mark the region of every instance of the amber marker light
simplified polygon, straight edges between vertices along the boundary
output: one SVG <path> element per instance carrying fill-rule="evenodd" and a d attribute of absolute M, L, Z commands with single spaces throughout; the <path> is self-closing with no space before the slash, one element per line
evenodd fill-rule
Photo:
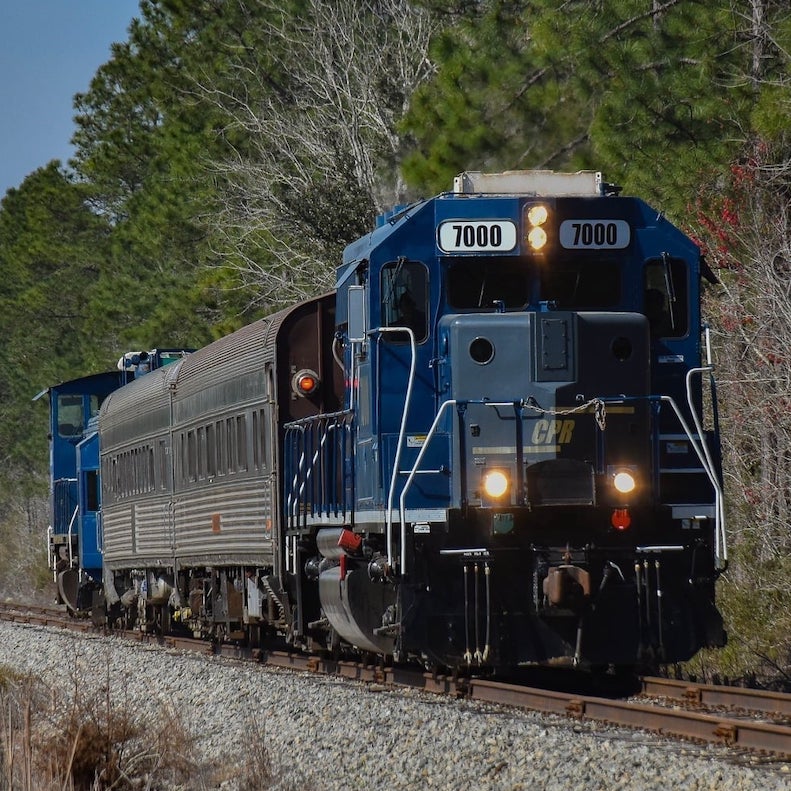
<path fill-rule="evenodd" d="M 509 486 L 509 480 L 507 475 L 501 470 L 491 470 L 484 475 L 483 482 L 483 487 L 487 496 L 494 499 L 500 498 L 507 493 Z"/>
<path fill-rule="evenodd" d="M 320 381 L 317 374 L 313 371 L 308 369 L 303 369 L 295 374 L 292 380 L 292 389 L 300 396 L 305 397 L 314 394 L 319 386 Z"/>

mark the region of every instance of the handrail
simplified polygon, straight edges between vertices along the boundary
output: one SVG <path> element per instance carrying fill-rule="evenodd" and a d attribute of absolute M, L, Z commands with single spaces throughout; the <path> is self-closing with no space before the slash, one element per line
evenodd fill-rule
<path fill-rule="evenodd" d="M 718 570 L 725 570 L 728 560 L 727 539 L 725 528 L 724 495 L 708 445 L 706 441 L 701 419 L 694 405 L 692 389 L 692 378 L 697 375 L 702 375 L 712 370 L 711 366 L 694 367 L 687 371 L 686 378 L 686 388 L 687 402 L 699 439 L 699 443 L 695 439 L 678 407 L 670 396 L 661 396 L 662 400 L 670 404 L 683 427 L 702 466 L 715 492 L 715 563 Z"/>
<path fill-rule="evenodd" d="M 284 512 L 289 527 L 296 527 L 300 503 L 310 497 L 311 516 L 318 510 L 322 513 L 333 513 L 337 515 L 339 510 L 345 513 L 348 509 L 345 493 L 346 482 L 345 471 L 342 471 L 340 485 L 335 478 L 337 455 L 339 451 L 342 457 L 341 462 L 345 461 L 347 437 L 350 419 L 353 415 L 353 410 L 345 410 L 309 416 L 285 424 L 286 466 L 284 473 L 289 484 L 284 493 L 286 498 Z M 320 488 L 318 492 L 313 492 L 310 487 L 316 482 Z M 317 494 L 320 502 L 316 503 L 313 494 Z M 311 444 L 311 440 L 316 440 L 315 445 Z M 339 438 L 334 440 L 332 434 Z"/>
<path fill-rule="evenodd" d="M 727 548 L 724 530 L 723 492 L 713 467 L 709 467 L 708 451 L 703 434 L 699 435 L 700 439 L 700 447 L 674 400 L 671 396 L 659 396 L 660 400 L 669 403 L 679 420 L 715 492 L 715 564 L 718 569 L 724 569 L 727 565 Z"/>
<path fill-rule="evenodd" d="M 73 527 L 79 512 L 79 504 L 77 504 L 70 520 L 68 530 L 68 543 L 69 565 L 70 569 L 73 565 L 73 558 L 72 539 Z"/>
<path fill-rule="evenodd" d="M 411 354 L 409 374 L 398 438 L 388 494 L 386 517 L 386 522 L 389 532 L 391 528 L 393 500 L 406 433 L 407 418 L 411 402 L 416 366 L 416 342 L 413 330 L 408 327 L 394 327 L 380 327 L 370 332 L 375 333 L 408 333 Z M 390 549 L 390 543 L 388 538 L 388 562 L 392 566 L 392 559 Z"/>
<path fill-rule="evenodd" d="M 448 399 L 442 403 L 432 423 L 402 490 L 399 501 L 399 507 L 401 546 L 400 571 L 405 574 L 406 562 L 406 521 L 405 517 L 406 511 L 405 504 L 406 496 L 428 447 L 436 431 L 443 413 L 447 408 L 461 404 L 467 405 L 472 404 L 487 406 L 495 408 L 512 407 L 518 404 L 524 406 L 526 399 L 497 402 L 490 401 L 483 399 Z M 388 517 L 387 527 L 388 563 L 393 566 L 392 535 L 392 524 Z"/>
<path fill-rule="evenodd" d="M 690 369 L 687 375 L 687 392 L 688 404 L 698 433 L 699 441 L 695 437 L 681 411 L 673 398 L 665 395 L 660 396 L 604 397 L 596 399 L 603 404 L 630 401 L 657 400 L 669 403 L 692 446 L 714 490 L 715 498 L 715 508 L 714 547 L 716 568 L 721 570 L 727 567 L 727 544 L 725 532 L 724 499 L 722 489 L 716 473 L 716 468 L 705 440 L 705 433 L 693 402 L 691 388 L 691 377 L 712 370 L 708 367 Z M 406 497 L 445 411 L 452 406 L 475 404 L 493 407 L 524 406 L 528 404 L 528 399 L 498 402 L 474 399 L 463 400 L 449 399 L 441 404 L 405 482 L 399 500 L 400 534 L 401 541 L 400 572 L 405 574 L 406 566 Z M 392 534 L 392 524 L 388 512 L 387 529 L 387 541 L 388 563 L 393 567 L 394 557 Z"/>
<path fill-rule="evenodd" d="M 402 490 L 399 502 L 401 549 L 400 570 L 402 574 L 405 572 L 406 558 L 405 548 L 406 544 L 405 498 L 427 449 L 435 433 L 440 420 L 446 408 L 456 405 L 457 399 L 449 399 L 442 403 L 424 440 Z M 386 524 L 388 564 L 392 569 L 394 565 L 394 557 L 392 541 L 392 523 L 389 512 Z"/>
<path fill-rule="evenodd" d="M 291 453 L 293 475 L 286 499 L 286 515 L 289 525 L 293 526 L 298 515 L 299 506 L 313 481 L 318 479 L 322 488 L 318 507 L 321 513 L 347 513 L 346 470 L 342 470 L 341 491 L 332 488 L 326 474 L 336 475 L 336 466 L 325 474 L 320 468 L 325 459 L 328 445 L 336 455 L 339 449 L 345 461 L 350 418 L 354 416 L 354 410 L 346 409 L 338 412 L 310 416 L 286 424 L 287 435 L 296 430 L 298 437 L 293 437 L 287 451 Z M 393 519 L 395 493 L 399 475 L 407 475 L 398 501 L 398 523 L 400 531 L 400 556 L 397 564 L 401 574 L 406 573 L 406 499 L 430 445 L 437 433 L 440 422 L 451 407 L 465 408 L 469 405 L 479 405 L 494 408 L 514 408 L 518 421 L 524 407 L 551 414 L 554 410 L 541 410 L 529 397 L 497 402 L 484 399 L 448 399 L 440 405 L 413 464 L 407 472 L 400 469 L 406 435 L 406 429 L 415 376 L 416 352 L 414 333 L 407 327 L 379 327 L 370 333 L 407 333 L 410 339 L 411 363 L 387 498 L 386 523 L 387 561 L 391 569 L 396 567 L 395 525 Z M 643 401 L 669 404 L 692 447 L 714 491 L 714 543 L 715 565 L 718 570 L 726 569 L 728 559 L 723 492 L 713 457 L 706 440 L 701 418 L 695 406 L 692 389 L 693 377 L 712 371 L 710 366 L 689 369 L 686 379 L 687 404 L 697 435 L 693 431 L 673 397 L 666 395 L 600 397 L 595 399 L 605 411 L 606 405 L 628 401 Z M 317 427 L 321 428 L 321 434 L 311 436 L 318 440 L 317 447 L 308 449 L 306 434 Z M 341 439 L 331 442 L 331 434 L 340 430 Z M 296 443 L 301 433 L 305 444 L 300 448 Z M 311 495 L 311 516 L 317 505 Z M 334 455 L 330 462 L 334 465 L 337 459 Z M 354 502 L 347 506 L 354 512 Z"/>

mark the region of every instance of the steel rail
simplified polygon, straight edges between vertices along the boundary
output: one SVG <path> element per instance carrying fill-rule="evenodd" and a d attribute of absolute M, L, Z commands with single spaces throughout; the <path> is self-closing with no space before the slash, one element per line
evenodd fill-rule
<path fill-rule="evenodd" d="M 643 729 L 671 737 L 680 737 L 751 750 L 774 753 L 785 758 L 791 758 L 791 728 L 787 726 L 657 706 L 648 704 L 527 688 L 513 685 L 474 680 L 471 684 L 471 697 L 476 700 L 566 715 L 582 720 L 590 720 Z"/>
<path fill-rule="evenodd" d="M 791 695 L 774 691 L 689 682 L 657 677 L 641 677 L 642 694 L 646 695 L 661 696 L 703 706 L 719 706 L 775 714 L 782 716 L 791 716 Z"/>

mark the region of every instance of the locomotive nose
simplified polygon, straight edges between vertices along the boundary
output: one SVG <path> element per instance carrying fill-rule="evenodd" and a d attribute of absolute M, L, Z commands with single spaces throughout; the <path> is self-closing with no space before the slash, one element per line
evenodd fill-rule
<path fill-rule="evenodd" d="M 649 342 L 646 322 L 639 314 L 549 311 L 453 315 L 444 318 L 439 328 L 447 350 L 440 381 L 442 391 L 460 404 L 453 445 L 457 458 L 454 492 L 455 502 L 504 507 L 532 504 L 592 504 L 599 499 L 622 507 L 638 488 L 636 470 L 645 467 L 648 450 L 647 422 L 638 421 L 636 402 L 649 394 Z M 610 407 L 609 426 L 605 399 L 619 399 L 620 405 Z"/>

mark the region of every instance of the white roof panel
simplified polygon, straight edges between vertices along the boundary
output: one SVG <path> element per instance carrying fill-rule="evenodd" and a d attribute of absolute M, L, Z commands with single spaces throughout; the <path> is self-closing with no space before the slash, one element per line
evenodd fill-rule
<path fill-rule="evenodd" d="M 486 173 L 471 171 L 462 173 L 455 178 L 453 192 L 460 194 L 524 194 L 551 197 L 580 196 L 601 196 L 602 174 L 597 171 L 579 171 L 575 173 L 563 173 L 547 170 L 521 170 L 498 173 Z"/>

